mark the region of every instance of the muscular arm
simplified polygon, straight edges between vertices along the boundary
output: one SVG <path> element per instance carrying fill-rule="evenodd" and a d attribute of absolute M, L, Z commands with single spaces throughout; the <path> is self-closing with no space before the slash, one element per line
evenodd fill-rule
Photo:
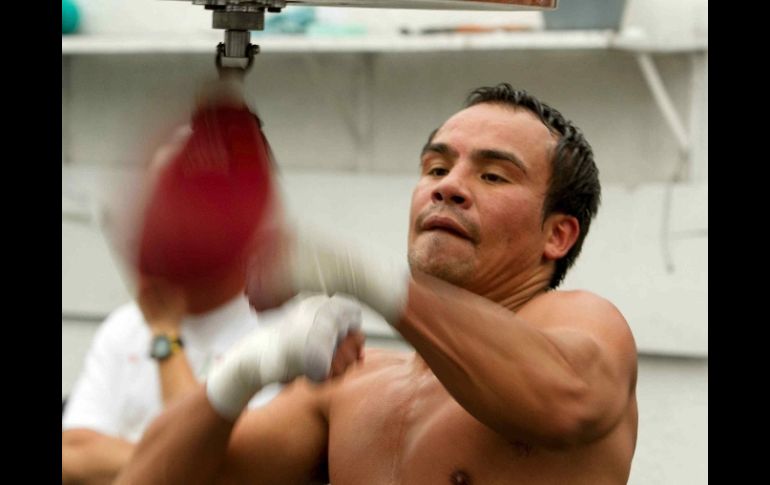
<path fill-rule="evenodd" d="M 138 445 L 134 457 L 118 478 L 116 484 L 192 484 L 215 483 L 308 483 L 325 454 L 327 434 L 326 423 L 318 407 L 319 394 L 306 383 L 296 382 L 264 408 L 244 413 L 235 424 L 219 416 L 209 403 L 203 386 L 191 395 L 170 406 L 150 427 Z"/>
<path fill-rule="evenodd" d="M 199 390 L 172 405 L 150 426 L 137 446 L 136 452 L 132 460 L 122 471 L 115 483 L 120 484 L 147 483 L 211 483 L 222 462 L 233 424 L 217 415 L 209 404 L 202 386 Z"/>
<path fill-rule="evenodd" d="M 397 328 L 422 356 L 445 387 L 462 406 L 479 420 L 503 435 L 557 448 L 590 442 L 601 437 L 616 425 L 629 401 L 636 375 L 636 351 L 632 336 L 623 317 L 609 302 L 589 293 L 579 292 L 553 292 L 540 296 L 515 313 L 486 299 L 428 276 L 419 275 L 410 283 L 408 305 Z"/>
<path fill-rule="evenodd" d="M 127 441 L 86 429 L 71 429 L 62 432 L 62 484 L 110 484 L 124 464 L 129 461 L 135 445 Z"/>
<path fill-rule="evenodd" d="M 449 392 L 474 417 L 510 440 L 521 440 L 556 449 L 592 442 L 604 436 L 616 426 L 631 402 L 636 377 L 636 349 L 630 329 L 619 311 L 607 301 L 587 292 L 549 292 L 531 299 L 515 313 L 490 300 L 428 275 L 415 273 L 407 283 L 398 266 L 366 259 L 359 248 L 329 245 L 311 235 L 298 236 L 272 272 L 260 267 L 251 273 L 249 292 L 252 304 L 268 307 L 281 302 L 281 295 L 299 289 L 354 295 L 384 316 L 415 348 Z"/>
<path fill-rule="evenodd" d="M 349 300 L 316 295 L 295 300 L 282 317 L 280 325 L 269 325 L 255 329 L 234 347 L 210 374 L 206 384 L 189 396 L 172 403 L 145 433 L 132 460 L 119 478 L 118 483 L 193 483 L 307 483 L 325 456 L 328 430 L 326 415 L 328 396 L 334 381 L 312 386 L 303 378 L 293 380 L 303 374 L 323 380 L 339 374 L 362 357 L 363 337 L 360 331 L 360 307 Z M 244 411 L 248 400 L 268 383 L 294 381 L 266 407 L 253 411 Z"/>

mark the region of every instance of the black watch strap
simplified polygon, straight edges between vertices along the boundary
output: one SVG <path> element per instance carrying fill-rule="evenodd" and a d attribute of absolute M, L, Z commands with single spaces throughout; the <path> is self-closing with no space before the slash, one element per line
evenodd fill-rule
<path fill-rule="evenodd" d="M 166 334 L 158 334 L 154 336 L 152 340 L 149 354 L 151 358 L 161 361 L 166 359 L 178 352 L 184 347 L 183 341 L 179 336 Z"/>

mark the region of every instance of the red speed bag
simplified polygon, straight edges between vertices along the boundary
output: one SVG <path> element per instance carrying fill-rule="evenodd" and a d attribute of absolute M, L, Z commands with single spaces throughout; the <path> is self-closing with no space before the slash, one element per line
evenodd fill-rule
<path fill-rule="evenodd" d="M 245 107 L 219 106 L 205 106 L 195 113 L 192 120 L 192 133 L 182 149 L 161 169 L 146 205 L 139 242 L 138 267 L 141 274 L 162 277 L 171 282 L 183 284 L 227 274 L 243 263 L 245 254 L 263 217 L 272 193 L 270 178 L 271 153 L 257 117 Z"/>

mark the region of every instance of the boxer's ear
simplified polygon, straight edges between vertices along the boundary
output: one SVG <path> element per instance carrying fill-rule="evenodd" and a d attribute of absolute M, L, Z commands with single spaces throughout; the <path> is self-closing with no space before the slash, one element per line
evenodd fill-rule
<path fill-rule="evenodd" d="M 574 245 L 580 233 L 580 228 L 578 220 L 574 216 L 558 213 L 549 215 L 544 225 L 546 240 L 543 252 L 543 255 L 546 260 L 557 260 L 565 256 Z"/>

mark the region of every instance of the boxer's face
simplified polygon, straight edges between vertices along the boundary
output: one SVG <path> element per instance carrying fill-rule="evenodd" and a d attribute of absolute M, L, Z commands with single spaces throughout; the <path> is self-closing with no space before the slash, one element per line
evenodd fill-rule
<path fill-rule="evenodd" d="M 496 291 L 504 291 L 512 284 L 524 284 L 544 268 L 543 249 L 547 238 L 542 222 L 542 211 L 550 174 L 550 154 L 557 141 L 535 115 L 526 110 L 498 104 L 483 103 L 466 109 L 453 116 L 438 130 L 421 156 L 421 177 L 413 193 L 409 235 L 409 262 L 412 267 L 481 294 L 491 295 Z"/>

